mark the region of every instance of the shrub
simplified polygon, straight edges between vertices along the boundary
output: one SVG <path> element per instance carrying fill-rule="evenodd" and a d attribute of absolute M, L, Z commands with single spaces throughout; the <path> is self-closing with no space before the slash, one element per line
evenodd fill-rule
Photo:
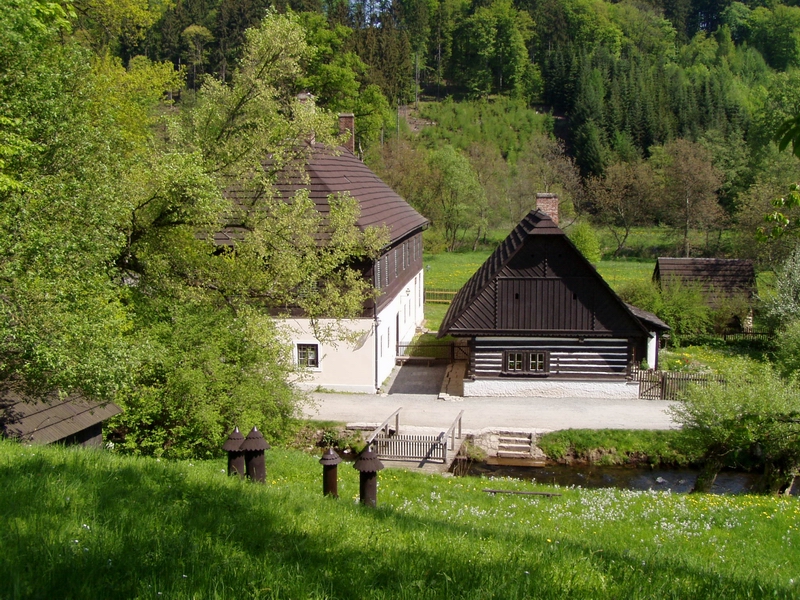
<path fill-rule="evenodd" d="M 778 333 L 775 356 L 777 362 L 776 367 L 783 375 L 788 377 L 793 375 L 800 374 L 800 318 L 790 323 L 782 330 Z"/>
<path fill-rule="evenodd" d="M 705 295 L 700 287 L 686 284 L 676 281 L 662 287 L 650 281 L 630 282 L 619 289 L 619 295 L 624 301 L 644 310 L 654 313 L 672 328 L 671 337 L 677 341 L 688 336 L 696 336 L 710 332 L 712 327 L 712 312 L 706 301 Z"/>
<path fill-rule="evenodd" d="M 764 305 L 765 314 L 767 318 L 780 324 L 785 324 L 800 318 L 800 245 L 798 245 L 776 274 L 774 293 L 770 298 L 765 300 Z"/>
<path fill-rule="evenodd" d="M 723 371 L 724 383 L 710 383 L 707 387 L 691 386 L 682 401 L 670 409 L 672 416 L 682 425 L 688 446 L 703 457 L 704 466 L 695 486 L 695 491 L 709 491 L 719 471 L 732 456 L 743 455 L 758 458 L 764 471 L 757 491 L 777 493 L 787 488 L 800 468 L 800 388 L 796 381 L 786 381 L 770 366 L 740 358 Z"/>
<path fill-rule="evenodd" d="M 581 221 L 569 230 L 568 235 L 571 241 L 587 260 L 593 264 L 597 264 L 601 260 L 602 255 L 598 238 L 590 223 L 586 221 Z"/>
<path fill-rule="evenodd" d="M 711 310 L 707 304 L 705 295 L 699 286 L 688 285 L 678 280 L 662 286 L 660 293 L 662 305 L 656 314 L 672 328 L 673 339 L 683 336 L 697 335 L 709 332 L 711 325 Z"/>

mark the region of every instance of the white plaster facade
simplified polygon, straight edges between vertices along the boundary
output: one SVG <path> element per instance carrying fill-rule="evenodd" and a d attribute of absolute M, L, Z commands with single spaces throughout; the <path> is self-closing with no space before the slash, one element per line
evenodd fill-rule
<path fill-rule="evenodd" d="M 384 303 L 376 318 L 361 318 L 345 321 L 344 325 L 351 331 L 359 334 L 356 343 L 323 343 L 315 338 L 309 319 L 298 318 L 285 320 L 291 338 L 294 361 L 298 360 L 298 344 L 316 344 L 318 348 L 318 366 L 306 369 L 304 377 L 297 382 L 298 387 L 308 390 L 322 388 L 340 392 L 377 393 L 383 383 L 390 375 L 396 363 L 398 344 L 411 342 L 417 328 L 422 326 L 424 318 L 424 275 L 421 269 L 392 299 Z"/>
<path fill-rule="evenodd" d="M 638 384 L 625 381 L 606 381 L 590 380 L 578 381 L 546 379 L 507 379 L 464 379 L 464 397 L 531 397 L 554 398 L 605 398 L 638 399 Z"/>
<path fill-rule="evenodd" d="M 651 332 L 650 336 L 647 342 L 647 363 L 650 368 L 657 368 L 658 347 L 659 343 L 658 336 L 656 333 Z"/>

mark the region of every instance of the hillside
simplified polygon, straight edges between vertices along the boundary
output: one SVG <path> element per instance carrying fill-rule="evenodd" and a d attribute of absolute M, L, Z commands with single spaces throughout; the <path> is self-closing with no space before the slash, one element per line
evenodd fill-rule
<path fill-rule="evenodd" d="M 795 498 L 688 496 L 603 490 L 555 489 L 516 480 L 457 479 L 384 470 L 379 475 L 378 509 L 357 505 L 358 475 L 346 462 L 340 465 L 339 501 L 321 497 L 321 469 L 315 457 L 278 448 L 267 452 L 267 485 L 251 484 L 226 477 L 224 461 L 174 462 L 122 457 L 105 452 L 49 447 L 28 447 L 0 441 L 0 528 L 2 597 L 7 598 L 549 598 L 695 598 L 796 597 L 800 567 L 800 508 Z M 562 495 L 554 497 L 485 494 L 484 487 L 514 490 L 550 490 Z"/>

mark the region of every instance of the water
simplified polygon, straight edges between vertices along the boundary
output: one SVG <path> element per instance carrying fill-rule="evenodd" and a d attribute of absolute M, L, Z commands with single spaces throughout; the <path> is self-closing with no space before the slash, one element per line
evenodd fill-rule
<path fill-rule="evenodd" d="M 565 486 L 579 486 L 585 488 L 605 488 L 614 487 L 619 489 L 669 491 L 677 493 L 685 493 L 690 492 L 697 477 L 697 471 L 689 469 L 676 469 L 618 466 L 581 465 L 577 466 L 551 465 L 541 468 L 488 465 L 484 463 L 467 461 L 455 467 L 454 471 L 457 476 L 481 476 L 510 477 L 533 481 L 543 484 Z M 723 471 L 717 476 L 712 492 L 718 494 L 742 494 L 751 492 L 757 478 L 757 474 L 730 471 Z"/>

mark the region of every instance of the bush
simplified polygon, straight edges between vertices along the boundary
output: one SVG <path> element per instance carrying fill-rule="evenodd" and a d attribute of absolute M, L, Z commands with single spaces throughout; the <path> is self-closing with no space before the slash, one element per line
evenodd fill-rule
<path fill-rule="evenodd" d="M 798 245 L 776 274 L 774 294 L 764 302 L 765 316 L 774 322 L 785 325 L 800 318 L 800 245 Z"/>
<path fill-rule="evenodd" d="M 679 281 L 675 281 L 661 287 L 660 293 L 662 305 L 660 309 L 656 314 L 672 328 L 673 339 L 685 336 L 697 335 L 709 332 L 711 327 L 711 310 L 707 304 L 705 295 L 699 286 L 688 285 Z"/>
<path fill-rule="evenodd" d="M 678 341 L 682 338 L 701 335 L 711 332 L 713 323 L 711 309 L 707 304 L 705 295 L 700 287 L 686 284 L 679 281 L 671 282 L 661 288 L 651 280 L 642 282 L 632 282 L 620 288 L 619 295 L 626 302 L 655 314 L 672 328 L 671 335 L 673 340 Z"/>
<path fill-rule="evenodd" d="M 786 381 L 770 366 L 743 359 L 734 361 L 723 373 L 724 383 L 710 383 L 707 387 L 691 386 L 682 401 L 670 409 L 673 418 L 682 425 L 688 447 L 703 457 L 704 466 L 695 486 L 695 491 L 709 491 L 720 469 L 736 455 L 759 460 L 763 470 L 757 490 L 766 493 L 778 493 L 787 488 L 800 468 L 800 388 L 796 381 Z"/>
<path fill-rule="evenodd" d="M 600 262 L 602 255 L 598 238 L 590 223 L 586 221 L 581 221 L 569 230 L 568 237 L 577 248 L 590 263 L 595 264 Z"/>
<path fill-rule="evenodd" d="M 776 363 L 776 367 L 783 375 L 787 377 L 800 374 L 800 319 L 792 322 L 786 326 L 783 330 L 778 333 L 776 344 L 777 349 L 775 353 Z"/>

